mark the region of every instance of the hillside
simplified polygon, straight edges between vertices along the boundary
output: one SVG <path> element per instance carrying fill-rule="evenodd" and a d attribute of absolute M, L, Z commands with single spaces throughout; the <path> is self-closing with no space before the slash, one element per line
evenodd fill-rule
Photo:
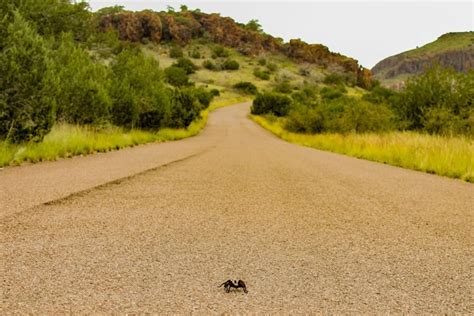
<path fill-rule="evenodd" d="M 386 58 L 375 65 L 371 70 L 374 78 L 389 86 L 396 86 L 402 82 L 408 77 L 413 75 L 422 73 L 425 68 L 435 63 L 441 64 L 442 66 L 454 68 L 456 71 L 465 72 L 474 68 L 474 32 L 449 33 L 442 35 L 435 41 L 418 48 L 404 52 L 400 54 Z"/>
<path fill-rule="evenodd" d="M 197 40 L 205 44 L 218 44 L 233 49 L 244 56 L 255 57 L 269 54 L 282 57 L 295 63 L 306 65 L 331 72 L 338 72 L 345 73 L 351 76 L 358 86 L 365 88 L 371 87 L 371 72 L 359 65 L 357 60 L 331 51 L 326 46 L 319 44 L 309 44 L 299 39 L 293 39 L 286 43 L 280 38 L 264 33 L 258 23 L 241 24 L 228 17 L 224 17 L 216 13 L 208 14 L 197 10 L 191 11 L 184 7 L 179 12 L 171 10 L 164 12 L 156 12 L 149 10 L 138 12 L 127 11 L 117 7 L 101 9 L 97 14 L 99 29 L 103 31 L 115 30 L 119 35 L 120 39 L 133 42 L 142 43 L 167 44 L 172 43 L 185 47 Z"/>

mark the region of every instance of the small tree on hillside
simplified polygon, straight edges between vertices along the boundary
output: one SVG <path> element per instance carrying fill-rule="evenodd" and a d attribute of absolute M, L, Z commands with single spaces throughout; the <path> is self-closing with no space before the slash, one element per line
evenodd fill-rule
<path fill-rule="evenodd" d="M 43 38 L 39 36 L 33 28 L 19 13 L 15 11 L 13 22 L 8 26 L 3 48 L 0 55 L 0 138 L 15 142 L 28 141 L 40 141 L 51 128 L 54 121 L 54 99 L 56 84 L 50 70 L 51 66 L 50 52 Z"/>

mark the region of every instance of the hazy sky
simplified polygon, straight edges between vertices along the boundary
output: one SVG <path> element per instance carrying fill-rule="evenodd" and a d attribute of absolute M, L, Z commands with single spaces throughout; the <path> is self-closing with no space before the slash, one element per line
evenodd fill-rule
<path fill-rule="evenodd" d="M 474 8 L 473 1 L 430 1 L 426 0 L 416 1 L 299 1 L 246 1 L 224 0 L 208 1 L 186 0 L 176 1 L 154 0 L 88 0 L 93 10 L 112 5 L 122 5 L 131 10 L 153 9 L 159 11 L 170 5 L 178 9 L 180 4 L 185 4 L 191 9 L 199 8 L 204 12 L 218 12 L 225 16 L 229 16 L 240 22 L 246 23 L 251 19 L 258 19 L 267 33 L 284 39 L 299 38 L 309 43 L 322 43 L 334 51 L 356 58 L 364 66 L 370 68 L 383 58 L 423 45 L 436 39 L 439 35 L 449 32 L 474 30 Z"/>

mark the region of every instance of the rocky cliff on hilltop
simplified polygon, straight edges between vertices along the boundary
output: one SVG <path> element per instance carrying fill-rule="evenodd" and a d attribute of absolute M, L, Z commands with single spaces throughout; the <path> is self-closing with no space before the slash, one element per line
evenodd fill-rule
<path fill-rule="evenodd" d="M 198 11 L 164 12 L 155 12 L 147 10 L 140 12 L 123 11 L 117 12 L 109 12 L 98 15 L 98 22 L 100 30 L 105 31 L 112 29 L 117 31 L 121 39 L 136 42 L 142 42 L 146 40 L 156 43 L 167 41 L 181 45 L 185 45 L 195 38 L 205 38 L 215 43 L 234 48 L 245 55 L 256 56 L 263 53 L 281 53 L 297 61 L 306 62 L 316 64 L 324 68 L 331 67 L 353 75 L 359 86 L 366 88 L 371 86 L 371 72 L 359 65 L 357 60 L 337 53 L 331 52 L 326 46 L 318 44 L 308 44 L 298 39 L 292 40 L 288 43 L 284 43 L 282 39 L 274 37 L 268 34 L 250 29 L 228 17 L 223 17 L 218 14 L 208 14 Z"/>
<path fill-rule="evenodd" d="M 465 72 L 474 69 L 474 32 L 462 32 L 458 33 L 448 33 L 440 37 L 435 41 L 424 46 L 385 59 L 376 64 L 371 70 L 374 77 L 384 83 L 391 85 L 395 85 L 401 82 L 406 78 L 410 76 L 422 73 L 427 68 L 437 63 L 445 67 L 450 67 L 460 72 Z"/>

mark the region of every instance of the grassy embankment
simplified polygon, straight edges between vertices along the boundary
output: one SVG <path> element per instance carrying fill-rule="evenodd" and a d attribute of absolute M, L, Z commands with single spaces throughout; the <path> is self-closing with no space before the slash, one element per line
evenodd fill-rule
<path fill-rule="evenodd" d="M 63 124 L 55 126 L 42 142 L 38 143 L 14 144 L 9 144 L 5 142 L 0 142 L 0 167 L 12 165 L 19 165 L 24 162 L 31 162 L 50 161 L 78 155 L 86 155 L 98 152 L 105 152 L 152 142 L 160 142 L 178 140 L 197 135 L 206 125 L 209 112 L 218 108 L 242 102 L 249 100 L 237 94 L 227 93 L 216 99 L 207 110 L 201 112 L 201 118 L 193 123 L 186 129 L 162 129 L 157 132 L 151 132 L 139 130 L 124 131 L 123 129 L 116 127 L 112 127 L 100 129 L 96 128 Z"/>
<path fill-rule="evenodd" d="M 284 129 L 284 119 L 279 119 L 250 115 L 254 121 L 280 138 L 289 142 L 305 146 L 329 151 L 397 166 L 464 180 L 470 182 L 474 182 L 474 140 L 466 137 L 450 137 L 436 136 L 411 132 L 393 132 L 382 134 L 350 134 L 346 135 L 336 134 L 318 134 L 312 135 L 292 133 Z"/>

